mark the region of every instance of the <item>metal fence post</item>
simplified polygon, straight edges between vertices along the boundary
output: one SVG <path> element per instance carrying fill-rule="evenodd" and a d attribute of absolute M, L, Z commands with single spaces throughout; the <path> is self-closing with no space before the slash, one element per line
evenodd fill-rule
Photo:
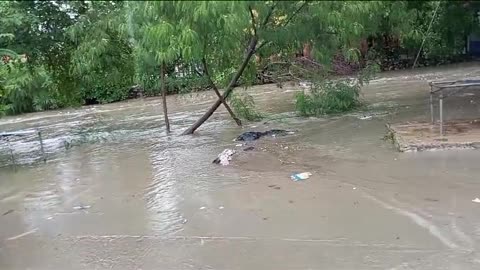
<path fill-rule="evenodd" d="M 430 97 L 430 106 L 431 120 L 432 126 L 434 123 L 434 119 L 433 104 L 433 94 L 432 89 L 433 91 L 433 87 L 431 84 Z"/>
<path fill-rule="evenodd" d="M 46 163 L 46 154 L 45 154 L 43 141 L 41 131 L 38 131 L 38 135 L 40 144 L 41 151 L 44 163 L 45 161 Z"/>
<path fill-rule="evenodd" d="M 443 90 L 444 89 L 440 90 L 439 104 L 440 124 L 440 136 L 442 136 L 444 135 L 443 124 Z"/>

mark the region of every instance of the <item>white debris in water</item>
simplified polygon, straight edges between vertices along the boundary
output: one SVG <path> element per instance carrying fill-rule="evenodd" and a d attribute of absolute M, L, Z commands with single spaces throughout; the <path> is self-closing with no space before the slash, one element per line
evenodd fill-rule
<path fill-rule="evenodd" d="M 85 210 L 91 208 L 91 206 L 89 205 L 77 205 L 79 206 L 74 206 L 73 209 L 76 210 Z"/>
<path fill-rule="evenodd" d="M 223 208 L 224 210 L 224 206 L 219 206 L 218 209 L 222 210 Z"/>
<path fill-rule="evenodd" d="M 480 198 L 476 198 L 472 200 L 472 202 L 479 203 L 480 203 Z"/>
<path fill-rule="evenodd" d="M 354 187 L 353 186 L 353 190 L 356 190 L 358 188 Z"/>
<path fill-rule="evenodd" d="M 205 208 L 207 207 L 203 206 L 198 209 L 202 210 L 207 209 Z"/>
<path fill-rule="evenodd" d="M 37 228 L 35 228 L 31 230 L 23 233 L 6 239 L 8 241 L 10 241 L 18 239 L 28 235 L 34 233 L 39 229 Z"/>
<path fill-rule="evenodd" d="M 229 165 L 229 164 L 232 159 L 232 155 L 235 154 L 235 150 L 230 149 L 226 149 L 223 151 L 218 156 L 218 163 L 224 166 Z"/>
<path fill-rule="evenodd" d="M 368 120 L 372 119 L 372 116 L 370 115 L 365 115 L 361 116 L 358 116 L 358 119 L 363 120 Z"/>
<path fill-rule="evenodd" d="M 234 146 L 239 147 L 243 146 L 243 144 L 237 144 Z"/>
<path fill-rule="evenodd" d="M 310 178 L 311 175 L 312 177 L 312 173 L 310 172 L 305 172 L 301 173 L 298 173 L 291 175 L 291 179 L 294 181 L 306 180 L 306 179 Z"/>

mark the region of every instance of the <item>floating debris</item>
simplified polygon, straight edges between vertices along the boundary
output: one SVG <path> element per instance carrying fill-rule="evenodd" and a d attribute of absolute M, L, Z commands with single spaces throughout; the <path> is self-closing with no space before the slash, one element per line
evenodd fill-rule
<path fill-rule="evenodd" d="M 307 179 L 313 174 L 309 172 L 304 172 L 302 173 L 295 173 L 291 175 L 291 179 L 294 181 L 306 180 Z"/>
<path fill-rule="evenodd" d="M 273 129 L 264 132 L 260 132 L 254 131 L 245 132 L 238 136 L 234 141 L 253 141 L 265 136 L 270 136 L 274 137 L 279 136 L 283 136 L 290 135 L 296 133 L 293 131 L 283 130 L 277 129 Z"/>
<path fill-rule="evenodd" d="M 73 209 L 76 210 L 86 210 L 92 207 L 89 205 L 77 205 L 79 206 L 74 206 Z"/>
<path fill-rule="evenodd" d="M 373 116 L 371 115 L 362 115 L 364 116 L 359 116 L 358 119 L 363 120 L 369 120 L 373 118 Z"/>
<path fill-rule="evenodd" d="M 235 150 L 229 149 L 224 149 L 218 156 L 212 163 L 224 165 L 223 166 L 229 165 L 230 161 L 232 160 L 232 156 L 236 153 Z"/>
<path fill-rule="evenodd" d="M 480 203 L 480 198 L 476 198 L 472 200 L 472 202 L 479 203 Z"/>
<path fill-rule="evenodd" d="M 2 214 L 2 216 L 4 216 L 14 212 L 14 211 L 15 210 L 11 209 Z"/>

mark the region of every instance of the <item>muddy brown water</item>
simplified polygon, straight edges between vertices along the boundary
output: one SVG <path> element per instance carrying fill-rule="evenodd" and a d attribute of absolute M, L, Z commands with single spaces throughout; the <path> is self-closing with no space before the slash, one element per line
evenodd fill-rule
<path fill-rule="evenodd" d="M 386 132 L 385 123 L 428 119 L 428 80 L 480 77 L 480 65 L 464 64 L 431 69 L 385 73 L 363 90 L 364 109 L 349 114 L 323 118 L 298 118 L 293 112 L 293 96 L 300 88 L 288 85 L 281 89 L 269 85 L 249 88 L 258 105 L 269 115 L 263 122 L 249 124 L 242 129 L 236 127 L 224 110 L 218 111 L 194 136 L 178 136 L 214 101 L 214 95 L 208 92 L 186 96 L 169 96 L 173 135 L 166 135 L 163 129 L 161 101 L 157 98 L 5 118 L 0 121 L 0 130 L 9 131 L 39 128 L 43 131 L 48 159 L 46 165 L 39 161 L 38 145 L 33 137 L 13 140 L 11 144 L 18 166 L 12 166 L 6 143 L 0 149 L 0 269 L 480 269 L 480 204 L 471 201 L 480 195 L 480 150 L 456 150 L 410 153 L 398 153 L 389 142 L 382 139 Z M 446 102 L 447 118 L 480 118 L 480 95 L 472 88 Z M 273 128 L 296 130 L 294 135 L 260 140 L 250 144 L 256 149 L 245 152 L 232 141 L 239 133 L 249 130 L 265 130 Z M 230 166 L 221 167 L 210 163 L 226 147 L 238 150 Z M 308 171 L 314 174 L 306 181 L 292 182 L 290 173 Z"/>

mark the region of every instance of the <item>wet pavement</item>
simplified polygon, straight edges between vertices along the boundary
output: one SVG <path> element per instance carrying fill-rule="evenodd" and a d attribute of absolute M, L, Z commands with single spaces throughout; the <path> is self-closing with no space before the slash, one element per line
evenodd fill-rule
<path fill-rule="evenodd" d="M 399 153 L 390 142 L 382 139 L 386 132 L 385 123 L 428 119 L 428 80 L 461 78 L 480 75 L 480 65 L 465 64 L 457 66 L 386 73 L 363 90 L 364 109 L 352 113 L 324 118 L 298 118 L 293 112 L 293 96 L 300 88 L 286 85 L 282 90 L 272 86 L 260 86 L 247 90 L 254 96 L 258 106 L 269 115 L 266 120 L 239 129 L 222 109 L 193 136 L 179 136 L 208 106 L 216 96 L 208 92 L 184 96 L 169 96 L 173 134 L 167 136 L 163 129 L 161 101 L 155 98 L 114 104 L 4 118 L 0 122 L 0 130 L 7 131 L 42 128 L 48 160 L 44 165 L 40 160 L 37 143 L 34 137 L 11 141 L 18 166 L 13 166 L 5 144 L 0 147 L 0 226 L 0 269 L 480 269 L 480 204 L 471 201 L 480 195 L 480 150 L 458 150 Z M 449 99 L 446 103 L 449 118 L 479 117 L 480 94 Z M 268 137 L 247 144 L 255 149 L 246 152 L 232 140 L 245 130 L 294 129 L 296 134 L 274 138 Z M 229 166 L 219 166 L 210 162 L 226 147 L 238 150 Z M 295 182 L 290 179 L 292 172 L 313 172 L 309 179 Z"/>

